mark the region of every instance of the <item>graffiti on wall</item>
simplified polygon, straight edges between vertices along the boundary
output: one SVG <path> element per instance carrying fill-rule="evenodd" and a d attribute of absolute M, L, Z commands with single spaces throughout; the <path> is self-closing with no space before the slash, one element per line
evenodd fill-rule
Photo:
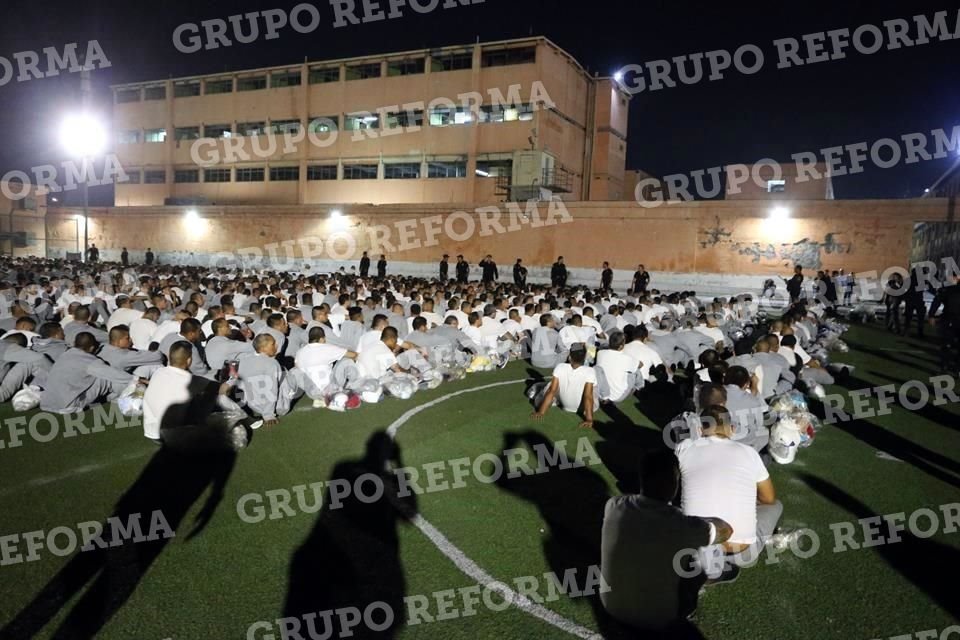
<path fill-rule="evenodd" d="M 833 254 L 851 254 L 854 243 L 842 241 L 840 232 L 828 232 L 821 241 L 804 238 L 796 242 L 779 244 L 755 242 L 740 242 L 732 240 L 733 231 L 721 225 L 720 218 L 716 217 L 713 225 L 699 231 L 701 248 L 716 248 L 723 246 L 740 255 L 750 257 L 752 263 L 757 264 L 763 262 L 782 262 L 792 266 L 798 264 L 811 269 L 820 269 L 823 265 L 823 256 Z"/>

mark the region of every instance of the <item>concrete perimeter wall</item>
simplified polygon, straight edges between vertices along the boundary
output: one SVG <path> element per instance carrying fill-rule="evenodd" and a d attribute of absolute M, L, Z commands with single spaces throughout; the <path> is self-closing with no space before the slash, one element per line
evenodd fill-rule
<path fill-rule="evenodd" d="M 532 280 L 548 280 L 549 266 L 561 254 L 572 271 L 572 282 L 599 283 L 600 264 L 607 259 L 616 272 L 615 286 L 624 287 L 639 262 L 654 273 L 654 283 L 666 288 L 694 286 L 703 291 L 756 290 L 768 276 L 786 275 L 799 263 L 810 276 L 818 269 L 844 269 L 848 272 L 880 271 L 909 263 L 913 226 L 920 221 L 951 221 L 955 203 L 945 199 L 804 201 L 772 203 L 768 201 L 711 201 L 669 204 L 648 209 L 631 202 L 579 202 L 508 205 L 341 205 L 196 207 L 194 216 L 187 215 L 188 207 L 120 207 L 90 210 L 90 241 L 100 247 L 102 259 L 117 260 L 124 245 L 137 263 L 151 246 L 162 263 L 227 266 L 261 254 L 273 267 L 302 270 L 307 263 L 316 271 L 355 266 L 363 250 L 369 251 L 374 263 L 381 252 L 388 254 L 389 272 L 434 275 L 441 254 L 463 254 L 473 266 L 489 252 L 501 269 L 501 279 L 511 278 L 511 266 L 519 256 L 529 268 Z M 77 247 L 77 209 L 50 210 L 47 217 L 47 255 L 61 256 Z M 775 222 L 769 215 L 774 205 L 789 209 L 789 218 Z M 335 208 L 343 213 L 338 220 L 330 215 Z"/>

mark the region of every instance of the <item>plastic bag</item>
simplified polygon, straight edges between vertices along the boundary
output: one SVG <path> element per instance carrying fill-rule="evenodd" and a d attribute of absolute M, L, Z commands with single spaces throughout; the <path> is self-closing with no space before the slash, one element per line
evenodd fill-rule
<path fill-rule="evenodd" d="M 131 383 L 120 395 L 117 401 L 118 406 L 122 415 L 126 417 L 134 417 L 143 415 L 143 399 L 146 389 L 144 385 Z"/>
<path fill-rule="evenodd" d="M 16 393 L 12 399 L 12 405 L 15 411 L 22 412 L 29 411 L 38 407 L 40 403 L 40 388 L 28 385 Z"/>

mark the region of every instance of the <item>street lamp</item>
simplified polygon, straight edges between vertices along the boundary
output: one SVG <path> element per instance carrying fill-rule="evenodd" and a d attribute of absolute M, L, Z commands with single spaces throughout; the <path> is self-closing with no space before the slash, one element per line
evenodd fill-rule
<path fill-rule="evenodd" d="M 92 115 L 85 112 L 66 117 L 61 124 L 60 133 L 60 139 L 64 149 L 73 158 L 80 159 L 83 175 L 87 175 L 86 162 L 92 163 L 94 157 L 102 153 L 107 145 L 107 134 L 104 125 Z M 84 179 L 81 185 L 83 196 L 84 243 L 81 259 L 86 262 L 88 246 L 88 211 L 89 207 L 87 183 Z"/>

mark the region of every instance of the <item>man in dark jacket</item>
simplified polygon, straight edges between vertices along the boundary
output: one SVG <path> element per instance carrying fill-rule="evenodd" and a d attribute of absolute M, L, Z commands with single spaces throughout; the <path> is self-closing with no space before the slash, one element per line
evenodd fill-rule
<path fill-rule="evenodd" d="M 489 284 L 494 282 L 498 279 L 499 275 L 496 263 L 495 263 L 490 254 L 489 254 L 481 261 L 480 265 L 482 269 L 482 282 L 485 284 Z"/>
<path fill-rule="evenodd" d="M 360 260 L 359 270 L 361 278 L 368 278 L 369 272 L 371 262 L 367 252 L 364 251 Z"/>
<path fill-rule="evenodd" d="M 960 366 L 960 275 L 954 274 L 950 279 L 952 284 L 939 289 L 930 309 L 930 322 L 939 324 L 941 344 L 940 352 L 941 358 L 941 366 L 944 370 L 955 374 Z M 937 313 L 942 307 L 943 313 L 937 317 Z"/>
<path fill-rule="evenodd" d="M 513 269 L 513 273 L 515 285 L 519 287 L 526 287 L 527 269 L 522 264 L 522 260 L 518 258 Z"/>
<path fill-rule="evenodd" d="M 604 262 L 601 277 L 601 289 L 608 290 L 612 287 L 613 272 L 610 267 L 608 262 Z"/>
<path fill-rule="evenodd" d="M 470 266 L 464 259 L 463 255 L 457 255 L 456 274 L 457 282 L 461 284 L 467 284 L 469 277 Z"/>
<path fill-rule="evenodd" d="M 439 267 L 439 277 L 441 282 L 446 283 L 448 279 L 448 271 L 449 265 L 448 260 L 449 256 L 448 254 L 444 254 L 440 262 Z"/>
<path fill-rule="evenodd" d="M 385 255 L 381 254 L 380 258 L 377 264 L 377 270 L 379 278 L 386 278 L 387 261 Z"/>
<path fill-rule="evenodd" d="M 553 286 L 556 287 L 564 288 L 566 285 L 568 275 L 566 266 L 565 266 L 563 257 L 559 256 L 557 261 L 552 265 L 551 272 L 551 281 Z"/>

